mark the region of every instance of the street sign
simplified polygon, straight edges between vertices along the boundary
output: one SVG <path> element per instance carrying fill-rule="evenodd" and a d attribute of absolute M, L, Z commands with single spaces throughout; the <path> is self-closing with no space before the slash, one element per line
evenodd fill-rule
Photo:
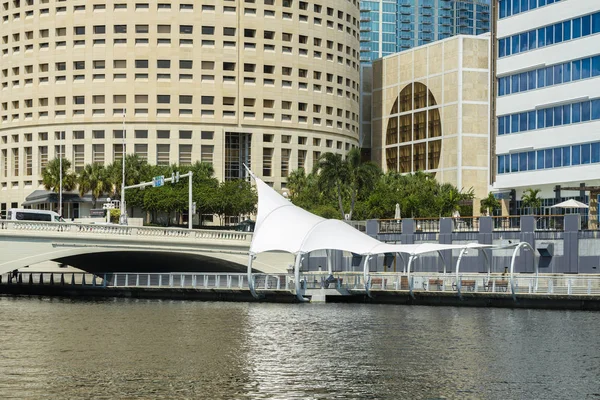
<path fill-rule="evenodd" d="M 164 186 L 164 176 L 157 176 L 153 178 L 152 182 L 152 186 L 155 187 L 159 187 Z"/>

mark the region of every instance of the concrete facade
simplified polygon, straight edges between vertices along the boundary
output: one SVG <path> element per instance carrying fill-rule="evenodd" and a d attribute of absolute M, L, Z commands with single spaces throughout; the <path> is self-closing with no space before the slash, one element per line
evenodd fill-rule
<path fill-rule="evenodd" d="M 48 161 L 62 154 L 71 161 L 76 172 L 91 162 L 108 164 L 122 157 L 124 144 L 126 154 L 134 153 L 154 164 L 187 164 L 199 161 L 212 163 L 219 179 L 232 179 L 246 175 L 241 163 L 247 163 L 262 178 L 279 189 L 284 188 L 288 172 L 297 168 L 310 168 L 323 152 L 345 153 L 359 142 L 359 13 L 358 0 L 258 2 L 204 0 L 192 2 L 178 1 L 145 3 L 129 0 L 110 2 L 90 1 L 25 0 L 4 2 L 0 9 L 0 199 L 3 210 L 21 204 L 26 196 L 41 186 L 41 172 Z"/>
<path fill-rule="evenodd" d="M 441 183 L 450 183 L 466 190 L 473 188 L 477 198 L 485 197 L 488 193 L 489 143 L 489 36 L 458 36 L 387 57 L 373 63 L 372 132 L 373 159 L 386 171 L 391 170 L 408 173 L 420 170 L 433 173 Z"/>

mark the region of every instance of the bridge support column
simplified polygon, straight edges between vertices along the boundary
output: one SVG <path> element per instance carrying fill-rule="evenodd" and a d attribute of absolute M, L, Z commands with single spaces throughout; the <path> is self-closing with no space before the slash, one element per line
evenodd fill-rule
<path fill-rule="evenodd" d="M 252 267 L 253 261 L 256 257 L 256 255 L 252 253 L 249 253 L 248 263 L 247 276 L 249 289 L 251 293 L 254 298 L 258 299 L 260 298 L 254 287 L 254 281 L 252 271 Z"/>

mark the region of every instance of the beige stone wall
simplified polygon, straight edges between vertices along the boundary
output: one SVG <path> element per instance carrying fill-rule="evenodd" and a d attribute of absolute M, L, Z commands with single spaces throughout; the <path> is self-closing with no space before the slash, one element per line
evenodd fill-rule
<path fill-rule="evenodd" d="M 156 162 L 158 144 L 170 145 L 168 163 L 179 162 L 179 146 L 192 145 L 192 161 L 201 160 L 201 146 L 212 146 L 216 176 L 224 178 L 224 135 L 227 130 L 252 134 L 252 167 L 259 176 L 263 172 L 263 148 L 274 148 L 273 173 L 264 179 L 279 188 L 286 182 L 279 173 L 281 148 L 291 148 L 290 171 L 298 167 L 298 151 L 306 152 L 306 167 L 312 167 L 313 156 L 329 151 L 344 153 L 359 142 L 359 2 L 340 0 L 280 3 L 202 0 L 191 2 L 140 2 L 132 0 L 114 2 L 90 2 L 36 1 L 29 5 L 25 0 L 5 2 L 0 11 L 4 24 L 0 34 L 0 149 L 8 155 L 4 159 L 0 153 L 0 172 L 0 203 L 20 202 L 40 184 L 41 149 L 47 146 L 47 159 L 55 158 L 56 132 L 65 131 L 66 157 L 72 159 L 73 151 L 83 146 L 85 165 L 94 161 L 94 145 L 105 145 L 103 164 L 114 160 L 113 148 L 122 142 L 112 131 L 121 129 L 125 112 L 128 154 L 133 152 L 136 144 L 148 146 L 147 157 L 150 162 Z M 169 138 L 161 139 L 158 131 L 169 131 Z M 147 137 L 136 136 L 135 131 L 147 131 Z M 27 160 L 25 155 L 30 147 L 32 156 Z M 95 132 L 104 132 L 104 138 L 99 138 Z M 181 131 L 192 131 L 191 138 Z M 274 140 L 264 142 L 271 134 Z"/>
<path fill-rule="evenodd" d="M 373 153 L 377 162 L 386 170 L 385 148 L 408 145 L 404 143 L 396 145 L 385 145 L 385 136 L 391 108 L 403 89 L 414 82 L 420 82 L 427 86 L 435 99 L 441 118 L 442 145 L 439 168 L 433 171 L 440 181 L 451 183 L 467 190 L 473 186 L 477 197 L 487 196 L 488 186 L 489 108 L 488 88 L 489 38 L 483 37 L 459 36 L 383 58 L 374 64 L 373 122 L 372 127 L 374 149 L 376 143 L 381 145 L 382 150 Z"/>

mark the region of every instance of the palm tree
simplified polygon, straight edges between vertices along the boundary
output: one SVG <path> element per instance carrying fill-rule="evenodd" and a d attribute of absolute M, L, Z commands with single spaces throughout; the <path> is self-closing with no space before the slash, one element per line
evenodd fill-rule
<path fill-rule="evenodd" d="M 372 191 L 377 181 L 381 174 L 381 171 L 375 163 L 371 162 L 363 162 L 361 158 L 361 152 L 359 148 L 352 148 L 346 156 L 345 162 L 348 170 L 348 176 L 351 199 L 350 204 L 349 219 L 352 219 L 357 197 L 360 192 L 364 193 Z"/>
<path fill-rule="evenodd" d="M 139 183 L 146 179 L 149 172 L 148 163 L 136 154 L 128 154 L 125 159 L 125 185 L 131 185 Z M 106 167 L 111 182 L 113 186 L 113 197 L 117 197 L 120 192 L 122 180 L 122 159 L 118 159 Z"/>
<path fill-rule="evenodd" d="M 495 197 L 493 193 L 490 192 L 486 198 L 481 200 L 481 207 L 480 211 L 483 212 L 487 212 L 488 216 L 492 214 L 494 210 L 500 207 L 500 201 Z"/>
<path fill-rule="evenodd" d="M 523 210 L 529 208 L 531 212 L 533 212 L 541 207 L 542 200 L 537 195 L 542 191 L 539 189 L 530 189 L 525 190 L 523 194 L 521 200 L 521 205 Z"/>
<path fill-rule="evenodd" d="M 57 158 L 48 162 L 48 163 L 42 172 L 42 183 L 45 189 L 57 193 L 60 191 L 60 166 L 61 160 Z M 68 160 L 63 158 L 62 163 L 62 188 L 66 191 L 70 191 L 74 189 L 76 185 L 76 174 L 69 172 L 72 163 Z"/>
<path fill-rule="evenodd" d="M 319 160 L 318 166 L 319 172 L 319 185 L 322 190 L 327 187 L 334 188 L 337 196 L 338 204 L 342 220 L 345 216 L 343 201 L 343 196 L 349 192 L 350 200 L 349 218 L 351 219 L 356 203 L 357 198 L 361 192 L 368 192 L 373 189 L 381 173 L 379 167 L 375 164 L 371 162 L 363 162 L 361 158 L 361 152 L 359 148 L 352 148 L 344 160 L 340 154 L 327 153 L 323 154 Z"/>
<path fill-rule="evenodd" d="M 335 188 L 335 192 L 337 196 L 338 204 L 342 219 L 344 219 L 344 210 L 342 196 L 342 190 L 344 186 L 348 181 L 349 172 L 347 164 L 344 161 L 341 155 L 328 152 L 322 155 L 318 161 L 319 171 L 319 188 L 323 191 L 326 187 Z"/>
<path fill-rule="evenodd" d="M 112 182 L 110 181 L 108 172 L 104 166 L 98 163 L 95 163 L 86 165 L 79 175 L 78 180 L 79 192 L 82 197 L 88 192 L 91 192 L 92 200 L 92 207 L 96 209 L 96 204 L 97 200 L 102 194 L 110 192 L 112 188 Z"/>

